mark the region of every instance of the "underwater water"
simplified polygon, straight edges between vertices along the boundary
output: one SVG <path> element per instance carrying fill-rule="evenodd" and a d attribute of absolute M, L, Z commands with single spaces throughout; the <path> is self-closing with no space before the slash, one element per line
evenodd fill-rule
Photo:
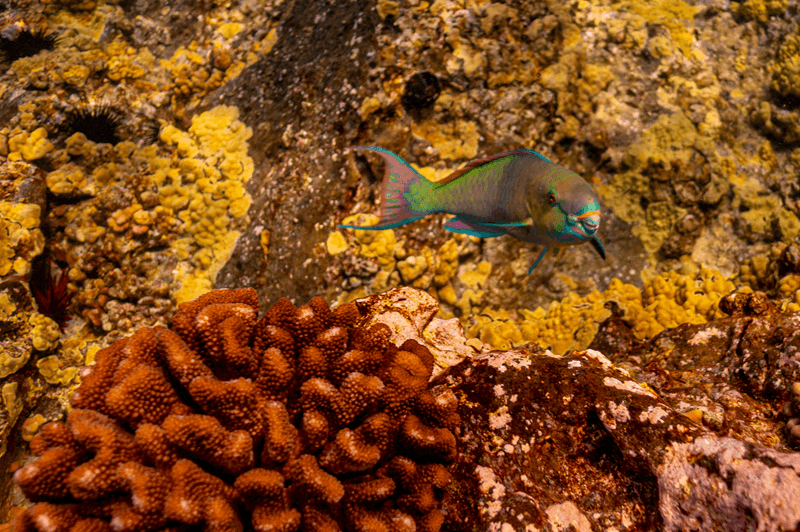
<path fill-rule="evenodd" d="M 0 373 L 2 388 L 0 467 L 0 523 L 26 501 L 9 477 L 28 456 L 27 444 L 46 422 L 63 419 L 71 396 L 98 352 L 144 328 L 171 326 L 180 306 L 216 289 L 256 289 L 252 312 L 265 311 L 285 296 L 298 308 L 319 295 L 334 308 L 399 287 L 415 288 L 434 330 L 460 340 L 474 355 L 523 347 L 560 356 L 590 346 L 609 319 L 621 319 L 631 351 L 680 326 L 696 327 L 730 316 L 719 303 L 730 292 L 764 292 L 771 310 L 800 312 L 800 14 L 797 0 L 570 0 L 436 0 L 319 2 L 186 0 L 172 3 L 87 0 L 0 2 Z M 564 189 L 538 161 L 523 182 L 541 187 L 495 199 L 490 175 L 462 190 L 458 210 L 430 207 L 416 220 L 374 231 L 352 228 L 377 224 L 390 204 L 381 192 L 387 162 L 380 154 L 353 147 L 369 145 L 396 153 L 431 191 L 469 163 L 512 150 L 533 150 L 588 187 Z M 799 370 L 785 353 L 778 382 L 759 414 L 779 411 Z M 451 232 L 451 218 L 479 205 L 485 225 Z M 565 219 L 592 215 L 591 232 L 571 246 Z M 433 344 L 434 374 L 461 357 Z M 552 214 L 559 219 L 526 240 L 511 236 L 537 224 Z M 615 364 L 643 366 L 659 357 L 628 360 L 620 353 L 602 352 Z M 437 430 L 456 430 L 450 411 L 440 405 Z M 638 507 L 630 513 L 656 529 L 664 524 Z M 749 425 L 737 433 L 765 445 L 769 442 Z M 503 217 L 511 204 L 529 209 L 515 218 Z M 439 530 L 435 516 L 417 527 Z M 702 373 L 704 364 L 689 360 L 685 367 Z M 467 173 L 448 183 L 464 183 L 476 175 Z M 398 473 L 392 482 L 414 484 Z"/>

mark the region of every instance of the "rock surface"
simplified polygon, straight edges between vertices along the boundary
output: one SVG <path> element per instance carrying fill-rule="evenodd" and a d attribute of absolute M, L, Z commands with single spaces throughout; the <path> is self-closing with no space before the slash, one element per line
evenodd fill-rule
<path fill-rule="evenodd" d="M 607 346 L 619 365 L 593 349 L 558 357 L 538 349 L 483 353 L 446 370 L 434 382 L 454 392 L 459 401 L 461 454 L 454 468 L 455 481 L 444 500 L 447 517 L 443 530 L 520 530 L 619 530 L 788 531 L 800 528 L 800 506 L 793 503 L 800 497 L 800 453 L 793 451 L 784 431 L 786 419 L 776 414 L 791 396 L 791 382 L 798 379 L 800 360 L 792 344 L 800 331 L 799 317 L 771 311 L 757 315 L 740 315 L 702 325 L 687 325 L 666 332 L 633 350 L 623 339 L 626 324 L 609 319 L 594 342 Z M 758 374 L 769 374 L 769 392 L 754 386 L 747 370 L 752 353 L 763 353 Z M 669 363 L 642 355 L 669 346 Z M 698 390 L 708 390 L 703 397 L 716 397 L 716 424 L 707 402 L 698 399 Z M 728 338 L 725 357 L 714 342 L 700 342 L 702 338 Z M 726 304 L 745 298 L 753 308 L 760 295 L 727 297 Z M 671 372 L 687 381 L 679 388 L 669 379 Z M 740 334 L 718 333 L 731 328 Z"/>
<path fill-rule="evenodd" d="M 800 526 L 800 507 L 792 503 L 800 498 L 800 457 L 784 430 L 787 415 L 777 413 L 793 398 L 799 357 L 793 343 L 800 332 L 798 316 L 782 314 L 761 303 L 761 295 L 734 294 L 723 299 L 726 309 L 751 309 L 725 319 L 666 331 L 647 343 L 633 343 L 627 325 L 616 316 L 602 324 L 594 345 L 603 346 L 616 363 L 594 348 L 559 357 L 539 348 L 471 353 L 456 321 L 446 322 L 433 318 L 437 305 L 426 292 L 400 288 L 356 302 L 366 327 L 378 322 L 387 325 L 396 346 L 410 339 L 466 358 L 440 372 L 432 381 L 434 395 L 446 394 L 458 401 L 458 457 L 449 468 L 454 480 L 444 492 L 442 531 L 597 531 L 614 530 L 791 531 Z M 722 357 L 719 343 L 698 340 L 722 338 L 716 330 L 739 330 L 739 336 L 725 333 L 738 348 L 727 347 Z M 747 371 L 749 358 L 741 354 L 764 353 L 756 373 Z M 430 342 L 431 330 L 447 330 L 447 335 Z M 669 354 L 659 359 L 646 355 L 655 351 Z M 679 376 L 687 384 L 679 390 L 674 383 Z M 770 382 L 770 386 L 754 387 L 753 382 Z M 697 358 L 696 370 L 686 369 Z"/>

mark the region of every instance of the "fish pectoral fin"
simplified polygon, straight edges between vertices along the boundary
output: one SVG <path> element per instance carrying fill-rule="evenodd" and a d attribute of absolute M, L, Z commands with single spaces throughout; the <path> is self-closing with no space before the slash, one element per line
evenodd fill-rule
<path fill-rule="evenodd" d="M 541 261 L 544 257 L 549 248 L 545 247 L 540 254 L 534 263 L 529 269 L 528 274 L 530 275 L 531 273 Z"/>
<path fill-rule="evenodd" d="M 480 225 L 484 227 L 528 227 L 532 226 L 532 220 L 533 219 L 529 218 L 521 222 L 496 223 L 490 223 L 482 222 Z"/>
<path fill-rule="evenodd" d="M 396 221 L 388 220 L 382 220 L 377 224 L 369 226 L 360 226 L 340 224 L 337 227 L 359 230 L 380 230 L 393 229 L 411 222 L 422 218 L 424 215 L 423 216 L 409 217 Z"/>
<path fill-rule="evenodd" d="M 605 260 L 606 258 L 606 254 L 604 248 L 602 244 L 597 237 L 593 237 L 590 241 L 595 250 L 596 250 L 602 259 Z"/>
<path fill-rule="evenodd" d="M 467 222 L 458 218 L 453 218 L 446 223 L 445 227 L 448 231 L 462 234 L 466 234 L 480 238 L 490 238 L 502 236 L 505 232 L 480 224 Z"/>

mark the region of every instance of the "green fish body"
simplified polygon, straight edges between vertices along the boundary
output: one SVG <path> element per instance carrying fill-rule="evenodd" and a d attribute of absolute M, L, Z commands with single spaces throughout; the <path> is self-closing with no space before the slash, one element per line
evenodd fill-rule
<path fill-rule="evenodd" d="M 487 238 L 508 235 L 520 240 L 546 246 L 529 271 L 533 270 L 550 247 L 560 247 L 590 242 L 604 259 L 603 247 L 595 235 L 600 223 L 600 206 L 590 185 L 577 174 L 548 160 L 533 150 L 517 149 L 474 161 L 437 183 L 425 178 L 393 152 L 376 147 L 360 147 L 377 152 L 387 162 L 382 192 L 381 219 L 377 225 L 363 227 L 343 225 L 348 228 L 376 230 L 394 228 L 433 213 L 449 213 L 455 216 L 445 226 L 449 231 Z"/>

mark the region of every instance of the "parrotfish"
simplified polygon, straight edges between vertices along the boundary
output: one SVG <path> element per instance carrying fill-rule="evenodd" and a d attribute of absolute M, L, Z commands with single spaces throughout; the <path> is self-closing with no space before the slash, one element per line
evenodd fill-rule
<path fill-rule="evenodd" d="M 379 224 L 369 226 L 340 225 L 340 227 L 364 230 L 383 230 L 398 227 L 433 213 L 448 213 L 454 215 L 444 226 L 450 231 L 485 238 L 497 237 L 506 234 L 519 240 L 545 246 L 529 271 L 529 275 L 543 258 L 550 247 L 561 247 L 590 242 L 604 260 L 606 252 L 595 234 L 599 228 L 601 213 L 597 198 L 588 182 L 576 173 L 550 161 L 538 152 L 525 149 L 516 149 L 473 161 L 442 180 L 435 182 L 428 180 L 395 153 L 378 147 L 359 147 L 355 149 L 374 151 L 386 161 Z"/>

